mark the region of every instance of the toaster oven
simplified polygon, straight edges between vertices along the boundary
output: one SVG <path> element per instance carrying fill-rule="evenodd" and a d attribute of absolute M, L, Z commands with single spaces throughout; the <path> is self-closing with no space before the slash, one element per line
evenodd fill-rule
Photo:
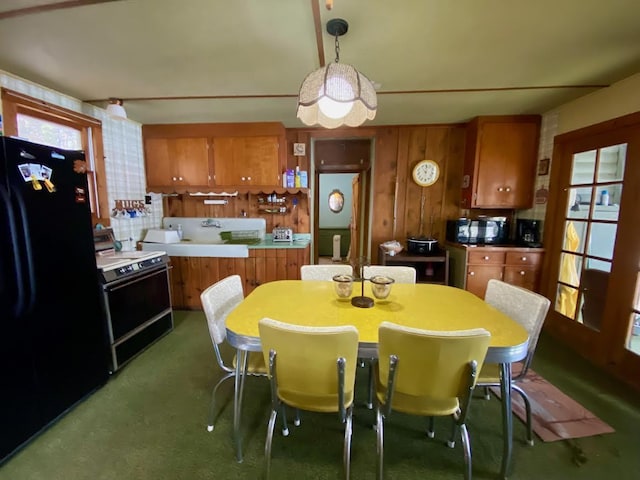
<path fill-rule="evenodd" d="M 500 244 L 508 242 L 509 235 L 508 222 L 503 218 L 496 218 L 478 219 L 474 220 L 465 218 L 447 221 L 446 237 L 448 241 L 473 244 Z"/>

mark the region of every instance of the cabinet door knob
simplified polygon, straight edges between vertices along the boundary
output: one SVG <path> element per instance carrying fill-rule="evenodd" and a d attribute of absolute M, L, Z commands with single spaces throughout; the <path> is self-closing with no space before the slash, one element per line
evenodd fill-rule
<path fill-rule="evenodd" d="M 488 260 L 491 258 L 488 256 L 484 256 L 483 258 L 484 260 Z"/>
<path fill-rule="evenodd" d="M 525 257 L 524 255 L 521 259 L 522 261 L 526 261 L 527 259 L 526 255 Z"/>
<path fill-rule="evenodd" d="M 245 177 L 241 177 L 241 181 L 245 181 Z"/>
<path fill-rule="evenodd" d="M 179 181 L 183 181 L 183 177 L 178 177 Z"/>
<path fill-rule="evenodd" d="M 177 177 L 172 177 L 172 181 L 177 181 Z"/>
<path fill-rule="evenodd" d="M 476 272 L 473 271 L 469 272 L 469 274 L 470 276 L 474 276 L 476 274 L 474 273 Z"/>
<path fill-rule="evenodd" d="M 247 177 L 247 181 L 251 181 L 251 177 Z"/>
<path fill-rule="evenodd" d="M 520 271 L 520 275 L 523 276 L 525 275 L 525 271 Z"/>
<path fill-rule="evenodd" d="M 511 188 L 509 187 L 507 187 L 505 188 L 506 192 L 510 192 L 511 190 Z"/>
<path fill-rule="evenodd" d="M 503 187 L 499 187 L 497 190 L 500 192 L 504 191 L 504 188 Z"/>

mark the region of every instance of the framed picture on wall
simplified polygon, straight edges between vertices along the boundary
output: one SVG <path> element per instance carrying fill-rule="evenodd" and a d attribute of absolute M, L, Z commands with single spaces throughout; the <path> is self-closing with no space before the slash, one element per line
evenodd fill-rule
<path fill-rule="evenodd" d="M 550 160 L 549 158 L 544 158 L 539 161 L 538 166 L 538 174 L 539 176 L 548 175 L 549 172 Z"/>

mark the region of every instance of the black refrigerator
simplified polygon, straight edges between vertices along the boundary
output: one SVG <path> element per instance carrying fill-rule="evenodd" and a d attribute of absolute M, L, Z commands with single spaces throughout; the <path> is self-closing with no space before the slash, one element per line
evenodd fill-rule
<path fill-rule="evenodd" d="M 63 150 L 8 137 L 0 137 L 0 430 L 0 464 L 35 435 L 104 383 L 108 377 L 107 337 L 101 306 L 90 210 L 88 183 L 84 152 Z"/>

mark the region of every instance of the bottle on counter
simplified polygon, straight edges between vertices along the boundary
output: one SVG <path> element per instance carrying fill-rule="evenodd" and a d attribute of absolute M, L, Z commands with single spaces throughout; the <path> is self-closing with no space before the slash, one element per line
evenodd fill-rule
<path fill-rule="evenodd" d="M 178 224 L 177 227 L 177 231 L 179 239 L 182 240 L 183 238 L 183 232 L 181 224 Z"/>
<path fill-rule="evenodd" d="M 606 206 L 610 205 L 609 204 L 609 195 L 607 190 L 602 190 L 601 195 L 601 205 Z"/>

